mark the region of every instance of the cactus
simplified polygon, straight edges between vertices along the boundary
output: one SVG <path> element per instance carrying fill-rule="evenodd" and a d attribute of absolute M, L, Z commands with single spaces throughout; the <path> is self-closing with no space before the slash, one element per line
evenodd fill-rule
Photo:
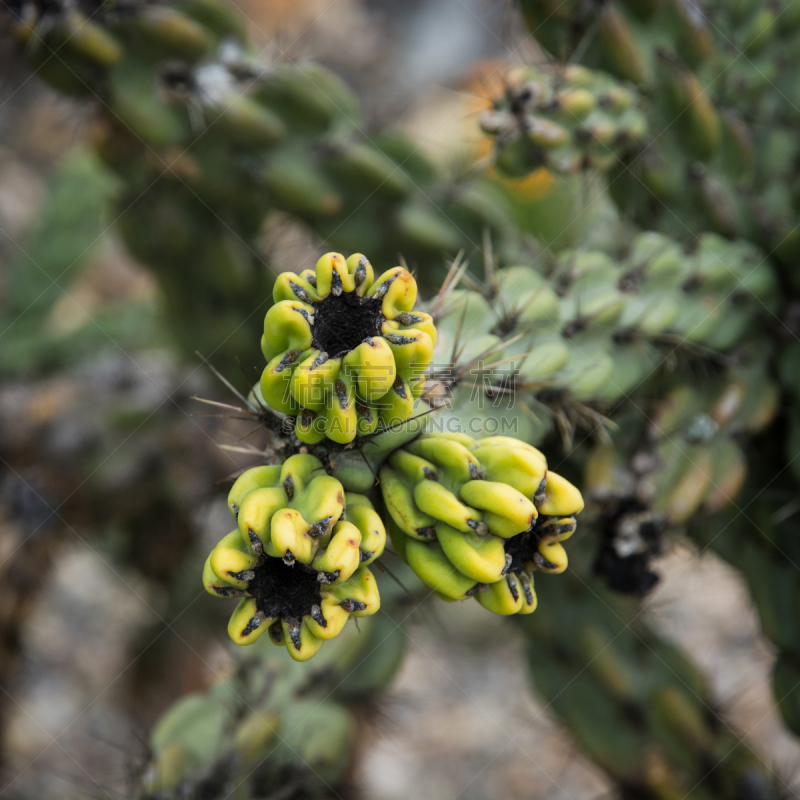
<path fill-rule="evenodd" d="M 438 351 L 433 360 L 453 361 L 429 379 L 431 404 L 441 406 L 444 419 L 470 420 L 475 433 L 482 415 L 488 424 L 499 417 L 519 437 L 538 445 L 556 424 L 569 442 L 576 427 L 594 428 L 605 414 L 621 410 L 624 399 L 643 395 L 678 363 L 688 364 L 699 357 L 718 359 L 721 354 L 732 354 L 759 329 L 763 318 L 777 303 L 776 281 L 755 248 L 744 244 L 730 244 L 713 234 L 702 236 L 698 248 L 688 253 L 669 237 L 652 233 L 636 234 L 620 259 L 601 252 L 563 252 L 536 270 L 521 266 L 496 270 L 484 284 L 464 292 L 451 281 L 430 308 L 438 330 Z"/>
<path fill-rule="evenodd" d="M 535 36 L 558 58 L 569 58 L 592 25 L 599 31 L 579 57 L 584 67 L 599 67 L 635 84 L 649 102 L 645 108 L 651 137 L 639 154 L 622 154 L 607 172 L 610 192 L 622 210 L 639 223 L 686 238 L 703 228 L 764 246 L 773 264 L 755 264 L 749 276 L 762 281 L 771 270 L 783 293 L 766 302 L 764 321 L 736 351 L 734 368 L 704 379 L 702 386 L 667 384 L 647 426 L 639 422 L 590 455 L 586 468 L 588 504 L 600 509 L 601 551 L 596 567 L 617 588 L 643 592 L 656 580 L 647 563 L 658 553 L 664 531 L 685 525 L 702 546 L 709 546 L 740 569 L 749 583 L 766 632 L 783 652 L 775 667 L 776 697 L 790 726 L 797 732 L 796 692 L 790 683 L 797 657 L 788 630 L 777 625 L 796 592 L 788 580 L 783 601 L 778 601 L 777 574 L 787 574 L 788 548 L 775 543 L 782 538 L 764 510 L 758 524 L 734 524 L 739 511 L 726 511 L 744 488 L 744 504 L 770 490 L 769 478 L 797 456 L 797 447 L 783 414 L 775 421 L 777 409 L 795 404 L 794 349 L 782 334 L 794 326 L 797 194 L 791 186 L 797 159 L 796 138 L 790 132 L 797 124 L 795 57 L 799 32 L 796 3 L 707 3 L 701 8 L 682 0 L 645 4 L 614 2 L 596 6 L 578 1 L 567 5 L 571 12 L 547 15 L 551 4 L 532 0 L 520 3 Z M 766 464 L 746 440 L 764 429 L 788 444 L 788 459 L 774 452 Z M 770 373 L 771 361 L 780 363 L 780 387 Z M 644 442 L 636 440 L 632 430 L 644 432 Z M 736 323 L 726 314 L 722 327 Z M 755 472 L 755 485 L 745 478 Z"/>
<path fill-rule="evenodd" d="M 701 546 L 710 545 L 746 574 L 767 633 L 781 650 L 773 681 L 786 721 L 797 731 L 800 653 L 787 611 L 800 595 L 784 560 L 795 544 L 765 506 L 757 504 L 769 541 L 724 520 L 741 492 L 759 493 L 760 464 L 777 462 L 750 444 L 762 431 L 782 431 L 795 457 L 799 421 L 774 418 L 796 391 L 796 348 L 781 343 L 775 370 L 773 315 L 791 322 L 793 234 L 796 113 L 757 80 L 779 79 L 788 99 L 798 90 L 776 72 L 790 61 L 797 33 L 795 5 L 707 4 L 747 58 L 739 64 L 688 1 L 604 2 L 526 0 L 521 5 L 538 40 L 561 61 L 550 70 L 518 67 L 479 124 L 494 141 L 494 168 L 514 179 L 545 167 L 563 187 L 575 173 L 600 172 L 624 217 L 640 226 L 620 243 L 593 229 L 586 246 L 534 250 L 501 185 L 480 163 L 447 177 L 406 138 L 388 130 L 366 139 L 354 94 L 330 72 L 313 64 L 267 66 L 252 54 L 236 13 L 212 0 L 186 0 L 173 6 L 9 3 L 26 57 L 53 86 L 96 102 L 95 150 L 117 177 L 122 234 L 130 250 L 157 273 L 172 328 L 186 348 L 249 355 L 255 348 L 249 318 L 266 311 L 262 351 L 267 367 L 241 408 L 268 429 L 269 459 L 239 476 L 227 500 L 237 524 L 207 559 L 202 582 L 211 595 L 240 599 L 229 623 L 230 637 L 257 655 L 259 675 L 246 707 L 237 706 L 230 683 L 180 702 L 156 728 L 142 796 L 266 795 L 262 780 L 295 781 L 299 797 L 320 789 L 297 755 L 335 787 L 345 778 L 355 750 L 350 703 L 384 688 L 402 655 L 402 628 L 376 611 L 387 596 L 377 582 L 387 529 L 416 597 L 475 598 L 498 615 L 521 615 L 535 683 L 626 797 L 742 797 L 750 790 L 771 796 L 763 763 L 725 727 L 693 665 L 633 619 L 633 601 L 587 590 L 583 580 L 593 568 L 615 589 L 643 594 L 656 579 L 649 563 L 667 533 L 686 528 Z M 326 254 L 312 269 L 271 276 L 255 243 L 273 211 L 301 221 L 328 245 L 355 255 Z M 330 667 L 341 688 L 290 664 L 280 692 L 263 688 L 271 660 L 264 631 L 294 659 Z M 578 486 L 586 488 L 582 528 L 597 532 L 597 544 L 576 550 L 571 577 L 547 578 L 567 570 L 566 541 L 584 504 Z M 575 442 L 577 431 L 596 439 L 578 450 L 556 474 L 540 451 Z M 360 662 L 348 617 L 363 618 L 372 652 Z M 464 261 L 440 268 L 457 251 L 485 256 L 473 276 Z M 798 477 L 785 475 L 778 485 L 790 497 Z M 415 307 L 417 285 L 432 298 Z"/>
<path fill-rule="evenodd" d="M 266 217 L 276 210 L 304 220 L 328 244 L 350 252 L 363 248 L 376 263 L 393 260 L 400 251 L 411 265 L 434 269 L 443 253 L 474 252 L 487 228 L 504 251 L 519 253 L 521 240 L 509 204 L 494 181 L 477 174 L 452 177 L 443 173 L 409 139 L 389 129 L 367 139 L 360 130 L 357 99 L 338 77 L 316 64 L 267 65 L 251 52 L 238 14 L 218 0 L 187 0 L 165 7 L 136 2 L 123 9 L 99 7 L 90 16 L 69 4 L 31 2 L 6 4 L 27 58 L 39 75 L 60 90 L 92 99 L 100 112 L 93 136 L 96 152 L 122 182 L 116 202 L 121 233 L 132 254 L 156 271 L 165 300 L 167 319 L 186 352 L 223 353 L 249 361 L 253 350 L 241 322 L 266 309 L 259 302 L 268 296 L 273 280 L 256 243 Z"/>
<path fill-rule="evenodd" d="M 714 231 L 731 238 L 742 237 L 755 241 L 788 265 L 798 253 L 796 190 L 791 185 L 792 166 L 797 159 L 797 146 L 791 132 L 797 123 L 796 81 L 793 68 L 799 33 L 793 0 L 775 3 L 766 9 L 759 3 L 710 2 L 701 7 L 687 0 L 666 0 L 654 3 L 607 2 L 600 5 L 576 0 L 554 8 L 548 0 L 521 0 L 520 6 L 533 34 L 558 60 L 571 61 L 577 53 L 582 67 L 605 70 L 621 81 L 630 81 L 647 99 L 642 147 L 621 152 L 611 143 L 603 151 L 611 194 L 622 210 L 640 225 L 688 238 L 699 228 Z M 498 138 L 498 159 L 504 143 Z M 579 115 L 573 116 L 573 125 L 580 125 Z M 566 71 L 582 69 L 571 63 Z"/>
<path fill-rule="evenodd" d="M 496 137 L 495 167 L 505 175 L 518 178 L 542 166 L 556 175 L 570 175 L 587 168 L 606 169 L 628 153 L 638 150 L 647 132 L 647 118 L 638 107 L 640 97 L 608 76 L 576 66 L 568 66 L 560 73 L 549 75 L 531 67 L 518 68 L 507 73 L 504 96 L 494 99 L 494 110 L 485 112 L 480 119 L 480 126 L 484 133 Z"/>
<path fill-rule="evenodd" d="M 31 375 L 51 370 L 95 353 L 114 342 L 123 347 L 136 347 L 159 338 L 159 331 L 153 332 L 152 309 L 142 302 L 125 307 L 120 304 L 103 309 L 67 331 L 59 331 L 54 323 L 53 314 L 59 300 L 71 294 L 71 284 L 98 253 L 104 240 L 104 220 L 119 186 L 94 154 L 77 149 L 59 167 L 52 179 L 48 197 L 32 229 L 21 242 L 14 243 L 7 249 L 8 273 L 0 314 L 4 343 L 0 351 L 0 376 Z"/>
<path fill-rule="evenodd" d="M 541 580 L 539 587 L 542 603 L 549 612 L 525 618 L 521 625 L 526 636 L 528 661 L 535 686 L 565 722 L 584 751 L 614 779 L 621 797 L 662 798 L 666 797 L 735 798 L 754 793 L 762 797 L 781 797 L 783 789 L 773 777 L 773 772 L 734 731 L 714 703 L 701 672 L 679 649 L 663 640 L 640 619 L 635 603 L 605 590 L 595 581 L 588 582 L 569 574 L 558 580 Z"/>
<path fill-rule="evenodd" d="M 736 437 L 754 436 L 768 426 L 775 417 L 780 399 L 778 388 L 765 371 L 763 347 L 751 346 L 742 358 L 744 362 L 712 379 L 699 391 L 689 382 L 680 382 L 668 389 L 648 414 L 648 419 L 638 424 L 630 418 L 608 444 L 598 446 L 587 456 L 584 483 L 591 508 L 596 509 L 602 541 L 595 569 L 617 590 L 643 593 L 653 587 L 657 576 L 649 569 L 650 560 L 662 552 L 662 536 L 696 519 L 698 524 L 709 515 L 716 514 L 736 502 L 748 476 L 748 459 Z M 723 548 L 727 536 L 718 541 Z"/>
<path fill-rule="evenodd" d="M 357 711 L 375 692 L 384 689 L 394 674 L 404 650 L 405 637 L 394 615 L 404 612 L 406 601 L 390 588 L 385 593 L 391 600 L 380 616 L 362 620 L 362 630 L 348 629 L 319 655 L 310 669 L 298 669 L 257 644 L 239 664 L 232 675 L 213 684 L 205 693 L 184 695 L 159 718 L 150 735 L 148 756 L 134 797 L 167 799 L 183 797 L 192 792 L 215 798 L 231 793 L 238 798 L 264 797 L 266 792 L 279 792 L 290 798 L 342 796 L 348 790 L 357 737 Z"/>
<path fill-rule="evenodd" d="M 499 614 L 532 613 L 537 606 L 531 571 L 564 572 L 568 561 L 561 543 L 572 535 L 583 501 L 578 490 L 548 467 L 541 452 L 517 439 L 501 436 L 477 441 L 463 434 L 419 434 L 404 424 L 413 409 L 403 410 L 396 422 L 383 426 L 355 476 L 335 458 L 343 444 L 348 448 L 372 437 L 375 427 L 355 441 L 355 431 L 342 444 L 334 434 L 311 439 L 316 455 L 307 452 L 308 436 L 296 407 L 279 405 L 280 396 L 269 383 L 288 360 L 302 363 L 284 385 L 300 404 L 309 382 L 296 389 L 295 378 L 303 363 L 326 370 L 320 351 L 335 350 L 314 337 L 341 338 L 352 354 L 381 340 L 361 337 L 391 324 L 406 323 L 403 343 L 394 340 L 397 372 L 414 367 L 420 385 L 437 335 L 429 314 L 411 314 L 416 294 L 412 278 L 401 268 L 390 271 L 373 283 L 372 267 L 363 255 L 328 254 L 320 259 L 315 273 L 285 274 L 276 282 L 275 305 L 266 313 L 263 343 L 269 363 L 250 409 L 254 415 L 295 414 L 295 425 L 278 427 L 286 441 L 277 449 L 299 451 L 281 464 L 256 467 L 244 473 L 232 487 L 228 502 L 239 528 L 221 540 L 206 562 L 203 581 L 209 593 L 225 596 L 244 596 L 229 623 L 230 638 L 243 645 L 253 642 L 268 628 L 275 644 L 287 644 L 291 657 L 305 661 L 341 631 L 350 614 L 361 616 L 376 612 L 379 604 L 373 577 L 366 566 L 382 552 L 387 532 L 367 497 L 345 493 L 345 489 L 372 490 L 379 467 L 381 492 L 395 548 L 425 584 L 450 601 L 475 596 L 483 606 Z M 377 322 L 368 302 L 373 295 L 384 312 Z M 347 303 L 350 319 L 344 320 L 331 301 Z M 388 387 L 395 377 L 376 374 Z M 352 324 L 358 335 L 344 341 Z M 360 313 L 370 325 L 369 331 L 357 317 Z M 401 355 L 409 344 L 415 345 L 408 356 Z M 361 388 L 362 402 L 370 399 Z"/>

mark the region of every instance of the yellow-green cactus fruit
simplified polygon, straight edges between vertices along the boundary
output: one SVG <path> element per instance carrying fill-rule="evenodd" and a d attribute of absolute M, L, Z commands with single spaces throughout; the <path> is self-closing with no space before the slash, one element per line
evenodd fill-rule
<path fill-rule="evenodd" d="M 533 571 L 561 573 L 567 568 L 567 555 L 562 544 L 576 529 L 575 517 L 584 507 L 580 492 L 564 478 L 548 470 L 545 456 L 533 447 L 510 437 L 499 436 L 476 440 L 461 434 L 426 433 L 393 453 L 380 472 L 382 494 L 393 529 L 393 543 L 422 581 L 443 598 L 456 601 L 474 595 L 485 608 L 497 614 L 533 613 L 537 603 L 533 585 Z"/>
<path fill-rule="evenodd" d="M 424 374 L 431 361 L 437 333 L 430 315 L 413 310 L 417 294 L 416 281 L 406 269 L 396 266 L 376 278 L 368 258 L 358 253 L 346 259 L 336 252 L 321 256 L 314 271 L 281 274 L 274 285 L 274 304 L 266 314 L 261 348 L 268 363 L 260 382 L 263 397 L 272 408 L 296 417 L 296 436 L 310 445 L 328 438 L 343 445 L 353 441 L 356 436 L 372 434 L 381 424 L 388 426 L 411 417 L 414 401 L 424 389 Z"/>
<path fill-rule="evenodd" d="M 369 616 L 378 610 L 380 603 L 376 581 L 367 566 L 383 552 L 387 536 L 383 522 L 366 497 L 345 492 L 340 482 L 326 474 L 319 460 L 310 454 L 293 455 L 280 466 L 254 467 L 240 476 L 230 490 L 228 504 L 238 527 L 222 539 L 207 558 L 203 574 L 204 587 L 211 595 L 241 598 L 229 621 L 228 633 L 236 644 L 252 644 L 267 630 L 273 643 L 286 646 L 293 660 L 306 661 L 318 651 L 324 641 L 338 636 L 350 616 Z"/>

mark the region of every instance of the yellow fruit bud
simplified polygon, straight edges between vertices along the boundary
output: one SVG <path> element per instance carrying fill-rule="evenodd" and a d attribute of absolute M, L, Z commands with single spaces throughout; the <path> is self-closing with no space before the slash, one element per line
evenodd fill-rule
<path fill-rule="evenodd" d="M 521 611 L 523 602 L 523 594 L 521 582 L 513 575 L 507 575 L 502 579 L 486 587 L 477 593 L 476 598 L 482 606 L 493 613 L 501 615 L 512 615 Z"/>
<path fill-rule="evenodd" d="M 484 512 L 484 519 L 490 532 L 497 536 L 509 538 L 531 528 L 538 515 L 534 503 L 512 486 L 505 483 L 486 480 L 476 480 L 465 483 L 459 491 L 459 496 L 470 506 Z"/>
<path fill-rule="evenodd" d="M 579 490 L 565 479 L 553 472 L 548 470 L 543 502 L 537 504 L 539 513 L 550 516 L 566 516 L 576 514 L 583 510 L 584 502 Z"/>
<path fill-rule="evenodd" d="M 247 589 L 249 571 L 257 562 L 257 557 L 247 552 L 241 536 L 238 530 L 230 533 L 222 539 L 212 552 L 210 558 L 210 566 L 216 576 L 238 589 Z"/>
<path fill-rule="evenodd" d="M 406 557 L 409 564 L 417 575 L 425 584 L 438 593 L 455 600 L 468 598 L 468 592 L 474 588 L 476 582 L 457 570 L 447 557 L 440 545 L 433 543 L 425 543 L 409 538 L 406 544 Z"/>
<path fill-rule="evenodd" d="M 243 598 L 229 619 L 228 632 L 231 639 L 236 643 L 242 645 L 253 644 L 261 635 L 267 631 L 275 618 L 267 618 L 263 613 L 258 611 L 255 598 Z"/>
<path fill-rule="evenodd" d="M 506 569 L 506 557 L 503 541 L 495 536 L 472 533 L 466 534 L 440 522 L 436 527 L 437 539 L 447 557 L 460 573 L 478 582 L 492 583 L 500 580 Z"/>
<path fill-rule="evenodd" d="M 356 526 L 349 522 L 344 521 L 336 524 L 333 530 L 333 534 L 326 548 L 315 557 L 312 565 L 318 572 L 323 573 L 330 584 L 346 581 L 353 574 L 360 564 L 360 552 L 361 536 Z"/>
<path fill-rule="evenodd" d="M 313 634 L 306 622 L 290 621 L 283 619 L 281 625 L 283 632 L 283 638 L 289 654 L 294 661 L 305 662 L 311 658 L 318 652 L 324 641 Z"/>

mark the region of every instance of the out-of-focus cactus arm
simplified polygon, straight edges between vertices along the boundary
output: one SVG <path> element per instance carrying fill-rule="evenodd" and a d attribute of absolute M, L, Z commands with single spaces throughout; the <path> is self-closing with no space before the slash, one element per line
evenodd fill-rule
<path fill-rule="evenodd" d="M 622 797 L 669 798 L 737 798 L 754 792 L 761 797 L 782 797 L 785 783 L 726 721 L 711 698 L 704 675 L 680 649 L 659 636 L 641 620 L 637 602 L 610 593 L 598 581 L 576 572 L 556 581 L 544 577 L 536 583 L 542 605 L 541 612 L 521 620 L 534 686 L 567 727 L 583 751 L 609 775 Z"/>

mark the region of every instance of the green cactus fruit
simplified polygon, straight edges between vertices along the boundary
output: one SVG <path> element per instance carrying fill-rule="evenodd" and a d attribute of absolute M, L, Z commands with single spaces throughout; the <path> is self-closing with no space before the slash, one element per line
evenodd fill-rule
<path fill-rule="evenodd" d="M 496 436 L 477 440 L 462 434 L 428 433 L 394 452 L 380 472 L 381 490 L 393 527 L 393 543 L 423 582 L 445 599 L 460 600 L 474 595 L 485 608 L 499 614 L 532 613 L 536 607 L 532 571 L 559 573 L 567 568 L 567 555 L 561 543 L 575 532 L 575 516 L 584 507 L 580 492 L 558 474 L 548 471 L 545 457 L 535 448 L 511 437 Z"/>
<path fill-rule="evenodd" d="M 357 435 L 373 434 L 381 423 L 386 428 L 408 419 L 425 385 L 424 374 L 430 364 L 437 335 L 430 315 L 413 311 L 417 290 L 413 277 L 403 267 L 396 267 L 375 278 L 371 264 L 363 255 L 355 254 L 346 260 L 338 253 L 329 253 L 318 260 L 315 272 L 283 273 L 276 281 L 273 294 L 275 303 L 266 314 L 261 348 L 268 363 L 260 382 L 262 396 L 271 408 L 296 417 L 296 436 L 310 445 L 328 438 L 342 445 L 353 441 Z"/>
<path fill-rule="evenodd" d="M 365 617 L 377 612 L 380 603 L 376 581 L 367 566 L 383 552 L 387 534 L 379 516 L 365 496 L 345 492 L 340 482 L 325 473 L 320 460 L 309 454 L 297 454 L 287 459 L 281 466 L 254 467 L 239 477 L 230 491 L 228 505 L 239 526 L 219 542 L 206 561 L 203 574 L 204 587 L 211 595 L 241 598 L 227 629 L 236 644 L 252 644 L 268 629 L 273 643 L 285 645 L 293 659 L 303 662 L 314 656 L 325 640 L 338 636 L 350 616 Z"/>

